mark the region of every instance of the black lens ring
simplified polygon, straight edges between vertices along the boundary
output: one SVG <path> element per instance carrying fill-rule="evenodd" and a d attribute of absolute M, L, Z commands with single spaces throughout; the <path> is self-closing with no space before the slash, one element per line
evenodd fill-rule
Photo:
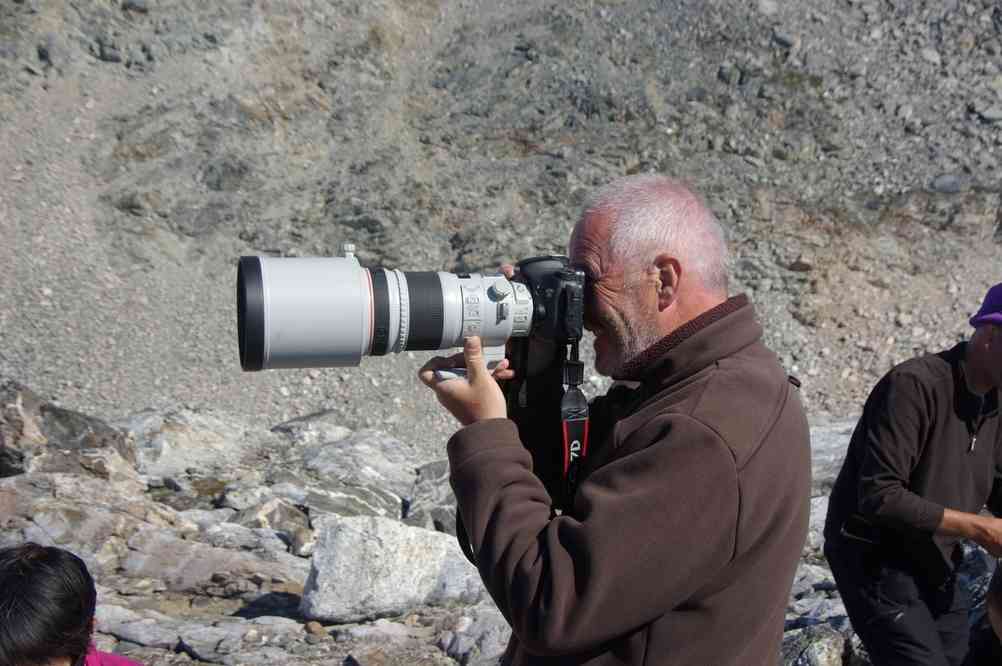
<path fill-rule="evenodd" d="M 441 348 L 444 322 L 444 302 L 441 282 L 436 272 L 405 272 L 409 298 L 409 333 L 405 350 L 437 350 Z"/>
<path fill-rule="evenodd" d="M 373 326 L 371 355 L 376 356 L 387 355 L 389 347 L 390 327 L 390 308 L 388 288 L 388 280 L 385 269 L 370 269 L 373 298 Z"/>
<path fill-rule="evenodd" d="M 242 256 L 238 264 L 237 285 L 238 343 L 241 366 L 244 371 L 257 371 L 262 369 L 264 364 L 264 345 L 265 337 L 264 328 L 265 324 L 263 282 L 260 256 Z"/>

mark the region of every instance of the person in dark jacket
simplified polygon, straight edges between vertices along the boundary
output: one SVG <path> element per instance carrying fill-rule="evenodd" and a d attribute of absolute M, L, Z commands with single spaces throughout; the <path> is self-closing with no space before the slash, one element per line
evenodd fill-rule
<path fill-rule="evenodd" d="M 560 442 L 525 442 L 533 433 L 546 431 L 542 420 L 517 423 L 510 421 L 499 381 L 513 379 L 504 361 L 492 372 L 486 369 L 479 338 L 467 339 L 462 356 L 430 360 L 419 375 L 464 427 L 449 440 L 448 451 L 460 525 L 485 585 L 513 629 L 503 664 L 525 664 L 773 666 L 778 661 L 788 595 L 808 527 L 810 475 L 809 430 L 796 386 L 766 345 L 752 305 L 744 295 L 728 298 L 724 239 L 720 226 L 698 195 L 674 180 L 659 176 L 636 176 L 615 182 L 595 195 L 570 237 L 569 260 L 588 275 L 584 324 L 595 336 L 596 368 L 602 373 L 627 382 L 592 402 L 592 441 L 575 495 L 559 516 L 531 452 Z M 434 371 L 464 364 L 467 378 L 438 380 Z"/>
<path fill-rule="evenodd" d="M 825 551 L 854 629 L 877 665 L 963 664 L 969 649 L 968 611 L 971 602 L 953 572 L 961 556 L 960 539 L 973 539 L 997 557 L 1002 555 L 1002 520 L 980 513 L 986 504 L 994 515 L 1002 514 L 1002 433 L 999 415 L 999 387 L 1002 383 L 1002 287 L 1000 283 L 989 290 L 980 311 L 969 321 L 975 330 L 971 339 L 948 350 L 907 361 L 893 368 L 872 390 L 852 436 L 845 461 L 831 493 L 825 528 Z"/>

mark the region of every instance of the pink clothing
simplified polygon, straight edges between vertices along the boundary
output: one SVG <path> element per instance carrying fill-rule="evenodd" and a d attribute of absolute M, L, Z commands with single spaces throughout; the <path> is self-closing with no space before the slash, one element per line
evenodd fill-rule
<path fill-rule="evenodd" d="M 118 655 L 97 651 L 92 643 L 86 657 L 84 666 L 143 666 L 137 662 Z"/>

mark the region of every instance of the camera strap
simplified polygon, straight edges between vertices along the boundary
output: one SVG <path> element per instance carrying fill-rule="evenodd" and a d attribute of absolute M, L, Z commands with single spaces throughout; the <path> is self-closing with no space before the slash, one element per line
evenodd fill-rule
<path fill-rule="evenodd" d="M 573 499 L 577 484 L 580 465 L 587 454 L 588 449 L 589 427 L 588 402 L 582 391 L 577 387 L 570 387 L 565 392 L 561 402 L 561 408 L 563 439 L 563 470 L 565 507 L 569 506 Z"/>
<path fill-rule="evenodd" d="M 565 389 L 561 401 L 561 413 L 563 440 L 563 470 L 564 494 L 563 509 L 569 508 L 572 503 L 578 482 L 580 467 L 588 451 L 589 429 L 589 408 L 587 398 L 579 387 L 583 380 L 583 363 L 578 360 L 577 341 L 572 344 L 571 359 L 565 360 L 563 369 Z"/>

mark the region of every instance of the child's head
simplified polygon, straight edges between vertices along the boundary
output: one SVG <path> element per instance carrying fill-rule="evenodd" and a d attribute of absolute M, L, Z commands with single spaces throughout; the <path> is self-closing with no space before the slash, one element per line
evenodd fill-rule
<path fill-rule="evenodd" d="M 91 640 L 96 602 L 96 592 L 94 582 L 83 561 L 68 551 L 53 547 L 45 547 L 32 543 L 0 550 L 0 666 L 47 666 L 60 663 L 81 664 Z"/>

